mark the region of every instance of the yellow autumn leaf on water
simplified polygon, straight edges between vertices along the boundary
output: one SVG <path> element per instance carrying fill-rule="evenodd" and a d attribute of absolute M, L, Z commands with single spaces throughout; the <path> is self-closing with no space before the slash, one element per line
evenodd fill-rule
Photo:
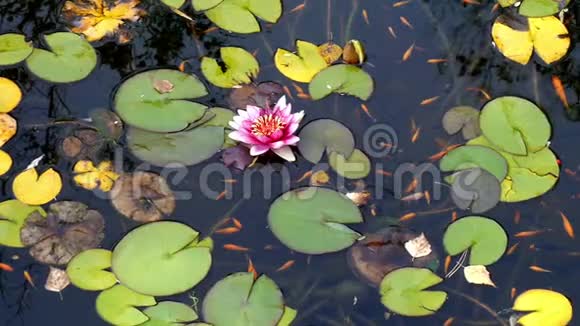
<path fill-rule="evenodd" d="M 17 123 L 15 119 L 9 115 L 5 113 L 0 113 L 0 148 L 7 142 L 15 135 L 17 128 Z"/>
<path fill-rule="evenodd" d="M 111 161 L 102 161 L 96 168 L 91 161 L 84 160 L 76 163 L 73 169 L 75 174 L 74 179 L 75 183 L 81 187 L 90 190 L 98 188 L 103 192 L 107 192 L 111 190 L 116 179 L 118 179 L 119 175 L 113 171 L 113 167 Z"/>
<path fill-rule="evenodd" d="M 12 184 L 12 188 L 15 198 L 24 203 L 30 205 L 40 205 L 45 204 L 54 199 L 60 192 L 62 188 L 62 182 L 60 174 L 51 167 L 39 176 L 35 168 L 31 168 L 26 170 L 25 170 L 16 176 Z"/>
<path fill-rule="evenodd" d="M 22 93 L 18 85 L 14 82 L 6 78 L 0 77 L 0 112 L 5 113 L 12 111 L 20 102 L 22 98 Z"/>
<path fill-rule="evenodd" d="M 497 18 L 492 27 L 492 36 L 497 48 L 506 58 L 524 65 L 528 63 L 534 51 L 545 62 L 549 64 L 559 60 L 566 55 L 570 46 L 570 39 L 568 31 L 562 22 L 558 18 L 551 16 L 539 18 L 528 18 L 521 16 L 508 16 L 504 15 Z"/>
<path fill-rule="evenodd" d="M 9 154 L 8 154 L 4 151 L 0 150 L 0 176 L 3 175 L 8 172 L 11 167 L 13 163 L 12 159 Z"/>
<path fill-rule="evenodd" d="M 328 65 L 321 53 L 317 45 L 307 42 L 299 40 L 296 43 L 297 50 L 297 54 L 296 54 L 284 49 L 277 49 L 275 56 L 275 65 L 280 72 L 291 80 L 306 83 L 310 82 L 314 76 Z"/>
<path fill-rule="evenodd" d="M 571 321 L 573 313 L 573 308 L 570 300 L 563 295 L 554 291 L 543 289 L 532 289 L 522 293 L 516 298 L 512 309 L 519 312 L 531 312 L 518 319 L 518 323 L 524 326 L 565 326 Z"/>
<path fill-rule="evenodd" d="M 136 21 L 144 14 L 143 10 L 135 7 L 140 3 L 140 0 L 117 1 L 109 5 L 106 0 L 76 0 L 66 2 L 62 11 L 64 16 L 69 23 L 74 26 L 71 30 L 76 33 L 80 33 L 85 35 L 88 41 L 97 41 L 108 35 L 114 34 L 125 21 Z"/>

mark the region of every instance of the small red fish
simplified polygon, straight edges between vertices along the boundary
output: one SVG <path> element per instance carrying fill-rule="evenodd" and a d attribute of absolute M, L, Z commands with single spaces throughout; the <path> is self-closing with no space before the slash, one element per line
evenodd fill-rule
<path fill-rule="evenodd" d="M 276 268 L 276 272 L 279 272 L 284 271 L 290 268 L 294 265 L 295 261 L 294 260 L 290 260 L 282 264 L 277 270 Z"/>
<path fill-rule="evenodd" d="M 245 252 L 250 251 L 250 249 L 246 247 L 241 246 L 234 244 L 224 244 L 223 247 L 224 249 L 232 251 L 236 251 Z"/>
<path fill-rule="evenodd" d="M 0 263 L 0 270 L 9 272 L 13 272 L 14 271 L 13 267 L 9 265 L 4 263 Z"/>

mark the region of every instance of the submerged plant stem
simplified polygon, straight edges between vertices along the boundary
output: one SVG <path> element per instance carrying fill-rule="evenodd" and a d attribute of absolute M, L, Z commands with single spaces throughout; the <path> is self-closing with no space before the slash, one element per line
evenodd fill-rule
<path fill-rule="evenodd" d="M 455 295 L 463 298 L 473 303 L 489 313 L 499 324 L 500 325 L 505 326 L 509 326 L 509 324 L 504 321 L 495 311 L 485 304 L 473 297 L 464 293 L 460 292 L 450 288 L 444 288 L 444 290 Z"/>

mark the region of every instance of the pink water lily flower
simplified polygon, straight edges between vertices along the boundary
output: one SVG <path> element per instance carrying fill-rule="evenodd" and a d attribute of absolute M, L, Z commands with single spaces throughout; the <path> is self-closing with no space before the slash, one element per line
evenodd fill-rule
<path fill-rule="evenodd" d="M 270 150 L 287 161 L 295 161 L 295 156 L 290 146 L 295 145 L 300 139 L 294 134 L 298 128 L 300 122 L 304 116 L 304 110 L 297 113 L 291 113 L 292 108 L 290 102 L 287 105 L 285 95 L 278 100 L 274 108 L 264 108 L 248 105 L 245 110 L 238 110 L 238 113 L 229 124 L 235 131 L 229 133 L 229 137 L 244 144 L 250 148 L 250 155 L 257 156 L 265 153 Z"/>

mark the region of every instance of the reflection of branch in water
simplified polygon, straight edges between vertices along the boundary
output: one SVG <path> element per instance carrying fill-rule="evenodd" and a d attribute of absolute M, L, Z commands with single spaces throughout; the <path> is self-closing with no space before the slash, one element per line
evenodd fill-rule
<path fill-rule="evenodd" d="M 509 326 L 495 311 L 485 304 L 473 297 L 464 293 L 460 292 L 450 288 L 446 287 L 442 289 L 457 296 L 459 296 L 473 303 L 489 313 L 499 324 L 500 325 L 505 326 Z"/>
<path fill-rule="evenodd" d="M 33 285 L 30 284 L 24 279 L 22 283 L 8 285 L 6 282 L 5 272 L 0 272 L 0 295 L 1 299 L 4 303 L 4 307 L 9 311 L 14 311 L 14 313 L 9 316 L 2 316 L 6 319 L 2 321 L 4 325 L 10 325 L 16 322 L 16 318 L 20 320 L 20 324 L 24 325 L 23 315 L 30 306 L 28 302 L 29 295 Z M 36 263 L 32 263 L 24 266 L 24 270 L 31 270 L 40 265 Z"/>

